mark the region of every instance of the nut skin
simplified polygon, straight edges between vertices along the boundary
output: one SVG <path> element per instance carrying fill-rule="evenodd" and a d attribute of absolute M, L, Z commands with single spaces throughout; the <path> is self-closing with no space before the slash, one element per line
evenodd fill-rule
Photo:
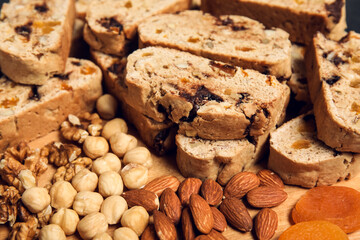
<path fill-rule="evenodd" d="M 111 153 L 106 153 L 105 155 L 99 158 L 98 158 L 94 161 L 93 162 L 92 167 L 92 171 L 96 173 L 97 175 L 101 175 L 103 173 L 108 171 L 112 171 L 119 172 L 121 168 L 121 162 L 120 160 L 115 154 Z"/>
<path fill-rule="evenodd" d="M 249 172 L 241 172 L 232 177 L 225 187 L 224 192 L 224 196 L 227 197 L 235 197 L 241 199 L 244 195 L 245 197 L 246 193 L 260 185 L 260 181 L 256 174 Z"/>
<path fill-rule="evenodd" d="M 120 220 L 124 212 L 128 209 L 128 205 L 126 200 L 123 197 L 119 196 L 111 196 L 107 198 L 106 198 L 102 204 L 101 207 L 101 213 L 103 213 L 106 217 L 108 224 L 117 224 Z"/>
<path fill-rule="evenodd" d="M 37 187 L 33 187 L 26 190 L 25 191 L 22 195 L 21 199 L 23 204 L 33 213 L 38 213 L 44 210 L 50 203 L 50 196 L 45 188 Z"/>
<path fill-rule="evenodd" d="M 77 193 L 73 205 L 73 209 L 81 216 L 85 216 L 92 213 L 101 211 L 100 210 L 101 205 L 103 202 L 103 197 L 98 193 L 96 192 L 85 191 Z"/>
<path fill-rule="evenodd" d="M 248 232 L 252 230 L 253 224 L 252 219 L 248 211 L 245 206 L 240 199 L 228 197 L 224 199 L 220 206 L 220 210 L 224 215 L 228 223 L 229 223 L 235 228 L 239 230 L 239 231 Z"/>
<path fill-rule="evenodd" d="M 119 173 L 112 171 L 108 171 L 103 173 L 99 176 L 99 180 L 98 185 L 99 193 L 104 197 L 106 197 L 114 195 L 118 195 L 122 194 L 124 185 L 121 177 Z"/>
<path fill-rule="evenodd" d="M 202 184 L 200 191 L 201 191 L 201 194 L 206 201 L 207 201 L 209 205 L 214 206 L 215 206 L 219 205 L 222 200 L 223 196 L 223 191 L 221 186 L 215 181 L 211 179 L 206 179 Z"/>
<path fill-rule="evenodd" d="M 105 94 L 103 95 L 97 99 L 96 106 L 97 111 L 102 118 L 105 119 L 111 119 L 115 117 L 116 112 L 118 105 L 117 101 L 112 95 L 108 94 Z"/>
<path fill-rule="evenodd" d="M 128 227 L 132 229 L 138 236 L 140 236 L 147 226 L 149 222 L 149 215 L 144 207 L 140 206 L 135 206 L 125 211 L 121 219 L 121 225 L 124 227 Z"/>
<path fill-rule="evenodd" d="M 225 217 L 217 208 L 213 207 L 211 207 L 211 210 L 213 214 L 214 220 L 214 225 L 213 229 L 214 229 L 220 232 L 224 232 L 226 230 L 227 224 Z"/>
<path fill-rule="evenodd" d="M 141 206 L 143 207 L 150 213 L 155 210 L 158 210 L 159 206 L 159 200 L 158 196 L 154 193 L 143 189 L 137 189 L 133 190 L 127 191 L 122 194 L 122 196 L 126 201 L 127 202 L 129 207 L 137 206 Z"/>
<path fill-rule="evenodd" d="M 158 239 L 156 233 L 155 228 L 153 224 L 149 224 L 145 229 L 141 236 L 141 240 L 156 240 Z"/>
<path fill-rule="evenodd" d="M 166 189 L 165 189 L 160 197 L 160 211 L 164 212 L 171 220 L 176 226 L 179 223 L 181 215 L 181 204 L 180 200 L 176 194 L 172 189 L 168 188 Z"/>
<path fill-rule="evenodd" d="M 181 217 L 181 225 L 184 239 L 187 240 L 191 240 L 195 239 L 196 235 L 195 230 L 195 226 L 192 218 L 190 209 L 187 207 L 183 209 Z"/>
<path fill-rule="evenodd" d="M 92 172 L 86 168 L 84 168 L 73 177 L 72 182 L 73 187 L 79 192 L 82 191 L 95 191 L 96 188 L 98 184 L 98 176 L 93 172 Z"/>
<path fill-rule="evenodd" d="M 148 168 L 149 168 L 152 166 L 153 162 L 152 157 L 150 152 L 147 148 L 143 147 L 134 147 L 136 148 L 132 149 L 125 153 L 123 160 L 123 162 L 125 165 L 131 163 L 135 163 L 140 164 Z"/>
<path fill-rule="evenodd" d="M 109 140 L 111 136 L 117 132 L 127 133 L 128 132 L 128 128 L 126 123 L 125 120 L 124 120 L 120 118 L 114 118 L 106 123 L 103 128 L 101 135 L 108 140 Z"/>
<path fill-rule="evenodd" d="M 190 200 L 189 205 L 193 218 L 196 228 L 202 233 L 207 234 L 210 232 L 214 225 L 214 220 L 212 212 L 210 207 L 206 201 L 199 195 L 197 194 L 193 194 L 190 196 Z"/>
<path fill-rule="evenodd" d="M 51 218 L 50 223 L 52 224 L 56 224 L 60 226 L 66 235 L 71 235 L 75 233 L 76 229 L 76 227 L 79 221 L 79 217 L 75 210 L 70 209 L 60 208 Z"/>
<path fill-rule="evenodd" d="M 85 140 L 83 146 L 83 150 L 86 155 L 87 156 L 92 159 L 95 159 L 104 155 L 109 151 L 109 145 L 106 139 L 102 137 L 90 136 L 88 136 Z"/>
<path fill-rule="evenodd" d="M 190 196 L 193 194 L 198 194 L 200 190 L 201 184 L 202 186 L 202 182 L 200 179 L 196 178 L 187 178 L 181 182 L 178 189 L 178 193 L 181 203 L 183 206 L 187 206 L 189 203 Z"/>
<path fill-rule="evenodd" d="M 270 240 L 273 236 L 278 226 L 278 217 L 276 213 L 276 212 L 271 209 L 267 208 L 263 208 L 263 209 L 259 211 L 259 212 L 255 218 L 254 223 L 255 232 L 259 240 Z"/>
<path fill-rule="evenodd" d="M 66 237 L 64 232 L 61 228 L 61 227 L 55 224 L 50 224 L 45 226 L 40 230 L 39 240 L 51 240 L 55 239 L 60 240 L 66 240 Z"/>
<path fill-rule="evenodd" d="M 65 181 L 59 181 L 55 183 L 51 187 L 50 191 L 51 201 L 51 205 L 52 207 L 57 209 L 62 208 L 70 208 L 72 205 L 76 196 L 77 192 L 69 182 Z"/>
<path fill-rule="evenodd" d="M 121 170 L 121 175 L 125 186 L 129 189 L 138 189 L 145 185 L 148 179 L 148 169 L 145 167 L 141 165 L 133 163 L 131 163 L 127 165 Z"/>
<path fill-rule="evenodd" d="M 154 179 L 148 183 L 147 183 L 143 189 L 153 192 L 158 196 L 160 196 L 165 189 L 168 188 L 169 188 L 176 192 L 177 191 L 180 184 L 180 181 L 174 176 L 168 175 L 166 176 L 162 176 Z"/>
<path fill-rule="evenodd" d="M 258 172 L 257 175 L 260 181 L 260 185 L 263 186 L 269 186 L 278 187 L 283 189 L 284 188 L 284 184 L 280 177 L 275 173 L 272 171 L 267 169 L 263 169 Z"/>
<path fill-rule="evenodd" d="M 113 239 L 116 240 L 125 240 L 123 239 L 130 240 L 137 240 L 139 239 L 137 235 L 131 228 L 125 227 L 120 227 L 114 231 L 114 235 Z"/>
<path fill-rule="evenodd" d="M 286 192 L 282 189 L 278 187 L 261 186 L 252 190 L 247 193 L 247 200 L 250 205 L 257 208 L 261 208 L 274 207 L 279 205 L 284 202 L 287 198 L 288 196 Z"/>
<path fill-rule="evenodd" d="M 134 149 L 137 145 L 137 139 L 133 136 L 129 135 L 125 133 L 119 132 L 117 132 L 111 136 L 109 140 L 110 142 L 111 148 L 114 154 L 118 156 L 119 157 L 123 157 L 129 150 Z"/>
<path fill-rule="evenodd" d="M 108 226 L 105 215 L 101 213 L 97 212 L 95 212 L 88 215 L 81 219 L 77 226 L 77 229 L 80 235 L 83 239 L 91 239 L 100 233 L 106 232 L 108 228 Z"/>
<path fill-rule="evenodd" d="M 154 225 L 155 229 L 157 235 L 160 240 L 176 240 L 177 238 L 176 228 L 169 218 L 163 213 L 157 210 L 155 210 L 153 214 L 154 221 Z"/>

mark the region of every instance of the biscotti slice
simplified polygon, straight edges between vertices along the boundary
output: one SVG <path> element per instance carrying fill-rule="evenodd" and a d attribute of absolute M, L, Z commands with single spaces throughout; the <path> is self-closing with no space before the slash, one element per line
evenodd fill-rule
<path fill-rule="evenodd" d="M 201 4 L 201 8 L 204 12 L 208 12 L 216 16 L 225 15 L 242 15 L 260 21 L 267 27 L 278 27 L 283 29 L 290 34 L 291 41 L 310 45 L 313 35 L 318 31 L 328 35 L 327 36 L 335 40 L 341 39 L 345 34 L 346 25 L 345 6 L 345 0 L 260 0 L 202 0 Z"/>
<path fill-rule="evenodd" d="M 179 125 L 179 133 L 188 136 L 216 140 L 240 139 L 249 136 L 259 136 L 268 130 L 276 120 L 274 116 L 281 112 L 281 105 L 288 93 L 288 87 L 278 82 L 274 76 L 265 75 L 253 70 L 247 70 L 224 63 L 211 60 L 177 50 L 157 47 L 149 47 L 135 51 L 129 56 L 126 68 L 124 99 L 127 103 L 140 112 L 156 121 L 161 122 L 168 118 Z"/>
<path fill-rule="evenodd" d="M 74 0 L 50 0 L 46 1 L 40 0 L 11 0 L 10 3 L 4 3 L 1 10 L 0 25 L 0 68 L 4 74 L 17 83 L 42 85 L 54 74 L 60 74 L 64 72 L 67 58 L 69 54 L 75 14 L 75 7 Z"/>
<path fill-rule="evenodd" d="M 341 180 L 348 179 L 356 175 L 360 170 L 360 154 L 346 153 L 339 152 L 327 146 L 316 138 L 316 128 L 314 115 L 310 113 L 300 116 L 286 123 L 271 134 L 270 143 L 270 154 L 268 163 L 268 167 L 278 173 L 286 184 L 297 185 L 304 187 L 310 188 L 323 185 L 331 185 Z"/>
<path fill-rule="evenodd" d="M 273 75 L 279 79 L 288 79 L 291 75 L 291 44 L 288 38 L 289 34 L 280 29 L 265 29 L 264 25 L 254 20 L 240 16 L 221 16 L 218 18 L 195 10 L 182 12 L 178 14 L 164 14 L 152 17 L 144 21 L 138 28 L 139 36 L 139 46 L 158 46 L 167 47 L 189 52 L 193 54 L 228 63 L 248 69 L 254 69 L 260 72 Z"/>
<path fill-rule="evenodd" d="M 130 46 L 136 38 L 138 25 L 147 18 L 162 13 L 173 13 L 187 9 L 190 7 L 190 0 L 102 0 L 93 2 L 88 7 L 86 16 L 87 24 L 84 29 L 84 39 L 93 49 L 101 51 L 105 53 L 123 56 L 129 51 Z"/>
<path fill-rule="evenodd" d="M 75 1 L 76 13 L 76 17 L 82 20 L 85 20 L 86 14 L 88 7 L 94 0 L 77 0 Z"/>
<path fill-rule="evenodd" d="M 57 75 L 47 80 L 45 84 L 41 86 L 28 86 L 14 83 L 4 76 L 0 78 L 0 151 L 21 141 L 29 141 L 45 135 L 50 132 L 58 129 L 61 123 L 67 118 L 68 114 L 77 114 L 83 112 L 92 110 L 96 100 L 102 93 L 101 81 L 102 77 L 101 71 L 96 65 L 89 61 L 85 60 L 80 60 L 73 58 L 69 58 L 66 65 L 65 73 Z"/>
<path fill-rule="evenodd" d="M 141 138 L 147 146 L 151 147 L 157 154 L 161 155 L 165 154 L 174 148 L 175 142 L 176 125 L 169 121 L 158 122 L 146 116 L 133 108 L 124 101 L 123 100 L 124 95 L 120 93 L 125 92 L 123 83 L 124 79 L 124 72 L 126 64 L 126 57 L 122 58 L 105 54 L 95 50 L 91 50 L 90 52 L 93 59 L 98 66 L 103 70 L 104 82 L 107 90 L 119 100 L 124 118 L 135 126 Z"/>
<path fill-rule="evenodd" d="M 339 151 L 360 152 L 360 34 L 350 32 L 347 37 L 338 42 L 327 40 L 320 32 L 315 36 L 312 44 L 307 53 L 307 70 L 309 89 L 314 106 L 314 113 L 318 130 L 317 137 L 329 146 Z"/>

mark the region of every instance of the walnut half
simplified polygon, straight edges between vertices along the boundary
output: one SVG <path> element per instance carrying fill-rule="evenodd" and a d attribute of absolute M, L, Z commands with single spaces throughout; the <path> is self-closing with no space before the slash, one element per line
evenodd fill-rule
<path fill-rule="evenodd" d="M 58 168 L 55 174 L 54 173 L 53 182 L 56 182 L 61 180 L 70 181 L 71 181 L 74 176 L 80 171 L 85 168 L 90 169 L 92 166 L 92 161 L 90 158 L 84 157 L 80 157 L 75 160 L 71 162 L 70 162 L 64 166 Z"/>
<path fill-rule="evenodd" d="M 10 226 L 13 226 L 16 220 L 17 214 L 18 213 L 17 208 L 17 203 L 18 201 L 21 197 L 18 190 L 15 187 L 3 185 L 0 185 L 0 224 L 4 224 L 9 221 Z"/>

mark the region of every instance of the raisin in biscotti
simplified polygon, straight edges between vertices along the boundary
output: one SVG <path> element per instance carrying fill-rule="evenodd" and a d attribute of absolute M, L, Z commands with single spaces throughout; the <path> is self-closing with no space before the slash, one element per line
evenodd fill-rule
<path fill-rule="evenodd" d="M 69 57 L 64 74 L 56 75 L 41 86 L 27 86 L 13 83 L 4 76 L 0 78 L 0 149 L 1 151 L 10 145 L 16 144 L 22 141 L 29 141 L 47 134 L 52 131 L 57 130 L 62 122 L 67 118 L 68 114 L 76 114 L 93 109 L 96 99 L 101 96 L 102 92 L 101 82 L 102 76 L 101 71 L 96 65 L 89 61 L 85 60 L 80 60 Z"/>
<path fill-rule="evenodd" d="M 208 14 L 204 14 L 200 11 L 186 11 L 179 14 L 164 14 L 152 17 L 140 24 L 138 29 L 140 46 L 158 46 L 167 47 L 189 52 L 193 54 L 228 63 L 248 69 L 254 69 L 260 72 L 273 75 L 280 79 L 288 79 L 291 75 L 291 44 L 288 38 L 289 34 L 280 29 L 265 29 L 264 25 L 254 20 L 240 16 L 221 16 L 218 18 Z"/>
<path fill-rule="evenodd" d="M 94 50 L 90 51 L 92 57 L 96 63 L 103 71 L 105 85 L 108 91 L 115 96 L 116 96 L 120 103 L 123 114 L 127 121 L 133 124 L 137 130 L 141 138 L 147 146 L 151 147 L 157 154 L 161 155 L 167 153 L 175 147 L 174 138 L 176 130 L 176 126 L 170 121 L 158 122 L 150 118 L 133 108 L 124 101 L 122 92 L 125 91 L 123 83 L 124 79 L 124 72 L 126 64 L 126 57 L 122 57 L 122 58 L 105 54 Z"/>
<path fill-rule="evenodd" d="M 324 185 L 331 185 L 340 180 L 348 179 L 356 175 L 360 170 L 360 154 L 344 153 L 339 152 L 327 146 L 316 138 L 316 128 L 314 115 L 311 112 L 291 120 L 283 125 L 271 134 L 270 143 L 270 154 L 268 163 L 268 167 L 279 174 L 286 184 L 297 185 L 309 188 Z"/>
<path fill-rule="evenodd" d="M 149 47 L 135 51 L 129 56 L 126 68 L 126 75 L 124 83 L 125 88 L 123 100 L 138 111 L 158 122 L 168 119 L 179 125 L 179 133 L 187 136 L 218 140 L 240 139 L 249 136 L 253 137 L 263 135 L 276 121 L 275 117 L 281 110 L 281 106 L 288 93 L 288 87 L 278 82 L 274 76 L 265 75 L 253 70 L 247 70 L 224 63 L 211 60 L 176 50 L 157 47 Z"/>
<path fill-rule="evenodd" d="M 335 40 L 341 39 L 345 34 L 346 25 L 345 6 L 345 0 L 324 0 L 320 1 L 314 0 L 202 0 L 201 8 L 204 12 L 208 12 L 216 16 L 233 14 L 245 16 L 262 22 L 267 27 L 278 27 L 283 29 L 290 34 L 290 40 L 294 42 L 309 44 L 314 34 L 319 31 L 325 34 L 329 37 Z"/>
<path fill-rule="evenodd" d="M 306 55 L 307 63 L 307 75 L 310 95 L 314 105 L 314 114 L 316 118 L 317 130 L 317 137 L 329 146 L 339 151 L 360 152 L 360 35 L 351 31 L 347 37 L 338 42 L 327 40 L 320 32 L 315 36 L 313 42 Z"/>
<path fill-rule="evenodd" d="M 70 50 L 71 39 L 75 14 L 75 9 L 74 0 L 51 0 L 47 1 L 39 0 L 11 0 L 10 3 L 3 4 L 0 20 L 0 68 L 5 75 L 15 82 L 26 84 L 35 84 L 39 85 L 43 84 L 54 74 L 63 73 L 68 55 Z"/>
<path fill-rule="evenodd" d="M 147 18 L 157 14 L 178 12 L 189 8 L 190 4 L 190 0 L 102 0 L 93 2 L 89 5 L 86 16 L 87 24 L 84 29 L 84 39 L 93 49 L 101 51 L 105 53 L 123 56 L 128 52 L 137 36 L 137 28 L 140 23 Z"/>

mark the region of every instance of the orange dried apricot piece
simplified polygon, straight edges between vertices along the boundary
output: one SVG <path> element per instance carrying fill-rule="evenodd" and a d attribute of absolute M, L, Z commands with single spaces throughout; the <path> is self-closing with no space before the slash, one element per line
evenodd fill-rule
<path fill-rule="evenodd" d="M 313 239 L 320 240 L 347 240 L 349 239 L 347 235 L 341 228 L 334 224 L 330 222 L 326 221 L 310 221 L 298 223 L 292 226 L 283 232 L 280 236 L 278 240 L 315 240 Z"/>
<path fill-rule="evenodd" d="M 360 229 L 360 192 L 348 187 L 336 186 L 319 186 L 321 187 L 316 187 L 310 190 L 303 196 L 300 199 L 292 210 L 292 218 L 295 223 L 317 220 L 323 220 L 331 222 L 339 226 L 344 232 L 349 233 Z"/>

